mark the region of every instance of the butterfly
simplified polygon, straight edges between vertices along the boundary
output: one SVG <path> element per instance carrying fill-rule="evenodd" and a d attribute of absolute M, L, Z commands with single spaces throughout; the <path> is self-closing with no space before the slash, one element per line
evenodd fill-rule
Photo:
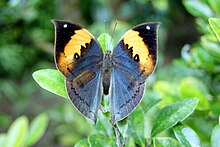
<path fill-rule="evenodd" d="M 141 101 L 145 90 L 145 82 L 148 77 L 155 69 L 157 63 L 158 41 L 158 30 L 159 24 L 158 22 L 144 23 L 136 26 L 125 33 L 121 38 L 114 48 L 112 53 L 109 49 L 103 54 L 102 49 L 98 41 L 94 38 L 92 34 L 84 28 L 80 26 L 67 21 L 59 20 L 52 20 L 55 27 L 55 64 L 58 69 L 66 78 L 66 89 L 70 99 L 77 110 L 86 117 L 90 119 L 96 124 L 97 114 L 101 104 L 103 94 L 108 95 L 110 100 L 111 123 L 114 124 L 128 116 L 138 105 Z"/>

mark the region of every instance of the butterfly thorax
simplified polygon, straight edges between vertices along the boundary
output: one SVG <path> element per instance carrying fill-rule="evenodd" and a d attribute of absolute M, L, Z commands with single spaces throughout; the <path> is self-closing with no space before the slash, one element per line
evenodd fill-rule
<path fill-rule="evenodd" d="M 108 95 L 107 94 L 109 93 L 109 89 L 111 77 L 111 73 L 113 64 L 112 57 L 111 59 L 112 55 L 110 50 L 106 50 L 106 52 L 104 56 L 102 68 L 103 80 L 103 88 L 104 94 Z"/>

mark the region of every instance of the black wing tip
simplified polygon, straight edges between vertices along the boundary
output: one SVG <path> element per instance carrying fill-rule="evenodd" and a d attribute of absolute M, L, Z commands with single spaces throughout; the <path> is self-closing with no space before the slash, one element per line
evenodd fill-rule
<path fill-rule="evenodd" d="M 66 22 L 67 22 L 67 21 L 56 19 L 51 19 L 50 21 L 55 25 L 59 24 L 57 23 L 61 23 L 64 22 L 62 23 Z"/>
<path fill-rule="evenodd" d="M 66 23 L 71 23 L 71 21 L 67 20 L 55 19 L 54 19 L 49 20 L 53 23 L 57 23 L 60 22 L 63 23 L 61 22 Z"/>
<path fill-rule="evenodd" d="M 135 31 L 136 31 L 145 29 L 151 31 L 157 31 L 161 23 L 159 22 L 146 22 L 148 23 L 143 23 L 136 26 L 131 29 Z"/>
<path fill-rule="evenodd" d="M 56 26 L 59 27 L 63 27 L 64 24 L 70 25 L 71 26 L 78 30 L 79 29 L 85 28 L 79 24 L 75 23 L 71 22 L 73 21 L 68 20 L 54 19 L 49 20 Z"/>
<path fill-rule="evenodd" d="M 135 29 L 135 27 L 144 26 L 150 25 L 159 26 L 163 23 L 160 22 L 146 22 L 142 23 L 134 27 Z"/>
<path fill-rule="evenodd" d="M 62 24 L 63 25 L 64 23 L 68 23 L 66 21 L 55 19 L 51 19 L 50 21 L 55 25 L 53 26 L 60 28 Z"/>

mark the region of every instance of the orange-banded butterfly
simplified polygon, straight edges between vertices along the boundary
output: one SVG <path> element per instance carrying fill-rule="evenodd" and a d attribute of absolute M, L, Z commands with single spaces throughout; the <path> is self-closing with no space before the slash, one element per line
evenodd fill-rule
<path fill-rule="evenodd" d="M 76 108 L 86 117 L 96 122 L 97 118 L 97 114 L 100 107 L 103 94 L 109 95 L 111 115 L 111 122 L 114 124 L 128 116 L 138 105 L 141 101 L 145 90 L 145 81 L 150 74 L 154 71 L 157 63 L 158 37 L 157 38 L 159 23 L 155 22 L 145 23 L 139 25 L 127 31 L 121 38 L 114 48 L 112 54 L 110 50 L 108 50 L 103 54 L 100 44 L 86 29 L 78 25 L 66 21 L 58 20 L 52 20 L 55 26 L 55 32 L 56 36 L 55 41 L 55 62 L 58 69 L 66 78 L 66 87 L 69 97 Z"/>

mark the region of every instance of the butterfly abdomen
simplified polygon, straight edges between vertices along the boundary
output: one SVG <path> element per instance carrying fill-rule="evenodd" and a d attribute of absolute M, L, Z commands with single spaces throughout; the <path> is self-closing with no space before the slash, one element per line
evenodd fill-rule
<path fill-rule="evenodd" d="M 103 90 L 104 94 L 107 95 L 109 94 L 109 89 L 110 85 L 111 75 L 113 63 L 111 56 L 112 56 L 111 53 L 111 51 L 110 50 L 106 50 L 105 56 L 104 56 L 102 69 L 103 79 L 102 78 Z"/>

